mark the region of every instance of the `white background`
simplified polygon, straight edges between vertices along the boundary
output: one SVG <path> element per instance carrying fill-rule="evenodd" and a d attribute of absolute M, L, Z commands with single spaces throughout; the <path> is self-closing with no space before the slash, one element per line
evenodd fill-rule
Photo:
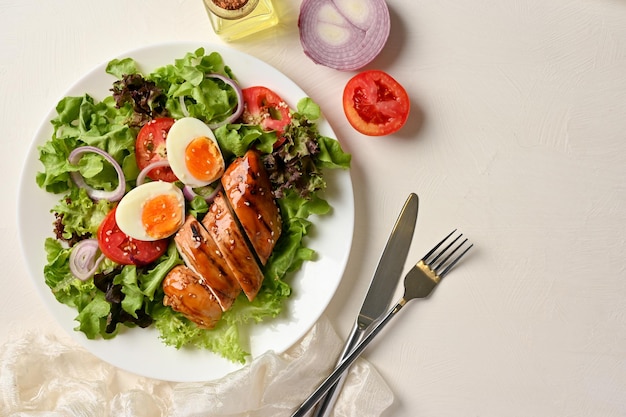
<path fill-rule="evenodd" d="M 389 0 L 392 28 L 386 48 L 369 67 L 385 70 L 404 85 L 412 99 L 411 119 L 399 133 L 379 139 L 356 134 L 344 117 L 340 99 L 345 84 L 353 74 L 315 65 L 302 53 L 297 30 L 298 1 L 276 0 L 282 23 L 277 29 L 230 46 L 266 61 L 294 80 L 320 105 L 345 148 L 352 153 L 356 211 L 355 240 L 344 279 L 326 312 L 341 335 L 348 333 L 396 215 L 409 192 L 420 194 L 420 217 L 407 266 L 452 228 L 459 227 L 476 245 L 472 255 L 446 278 L 429 301 L 410 303 L 365 354 L 387 381 L 397 398 L 387 416 L 626 416 L 626 186 L 626 2 L 615 0 L 498 0 L 453 1 Z M 0 113 L 3 129 L 2 198 L 0 221 L 0 343 L 31 330 L 63 333 L 43 305 L 26 270 L 18 242 L 16 202 L 21 167 L 36 130 L 69 86 L 97 65 L 134 48 L 177 40 L 222 43 L 212 30 L 200 0 L 19 1 L 0 0 Z"/>

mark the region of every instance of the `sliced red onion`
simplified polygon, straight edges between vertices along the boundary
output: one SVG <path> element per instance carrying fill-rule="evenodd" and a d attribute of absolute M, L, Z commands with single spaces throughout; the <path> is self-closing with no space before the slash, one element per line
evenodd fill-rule
<path fill-rule="evenodd" d="M 182 190 L 183 192 L 184 197 L 189 201 L 193 200 L 196 196 L 200 196 L 193 189 L 192 187 L 188 186 L 184 186 Z M 222 186 L 220 182 L 211 193 L 207 196 L 201 196 L 208 202 L 206 203 L 211 203 L 217 194 L 222 188 Z"/>
<path fill-rule="evenodd" d="M 206 75 L 207 78 L 213 78 L 221 80 L 228 85 L 235 91 L 237 100 L 237 104 L 233 113 L 223 121 L 207 125 L 212 129 L 215 129 L 226 124 L 232 123 L 240 117 L 243 112 L 244 107 L 243 104 L 243 95 L 242 91 L 240 87 L 235 81 L 230 78 L 220 74 L 215 73 L 211 73 Z"/>
<path fill-rule="evenodd" d="M 146 176 L 154 169 L 164 167 L 169 167 L 170 165 L 168 161 L 169 160 L 161 160 L 159 161 L 153 162 L 148 165 L 142 170 L 140 172 L 136 180 L 136 186 L 138 186 L 144 183 L 145 181 Z"/>
<path fill-rule="evenodd" d="M 104 260 L 104 254 L 100 254 L 100 256 L 96 258 L 97 253 L 99 249 L 97 239 L 87 239 L 79 242 L 73 247 L 69 257 L 69 266 L 71 271 L 74 276 L 83 281 L 88 279 L 93 276 L 101 262 Z"/>
<path fill-rule="evenodd" d="M 189 116 L 189 112 L 187 108 L 186 104 L 184 100 L 184 96 L 179 96 L 179 102 L 181 107 L 181 111 L 185 117 L 187 117 Z"/>
<path fill-rule="evenodd" d="M 385 0 L 304 0 L 301 5 L 298 23 L 301 43 L 305 54 L 316 63 L 332 68 L 345 71 L 350 71 L 360 69 L 369 63 L 380 53 L 388 38 L 390 30 L 390 16 Z"/>
<path fill-rule="evenodd" d="M 118 185 L 116 189 L 112 191 L 98 190 L 93 188 L 86 183 L 80 172 L 76 171 L 69 172 L 72 179 L 77 186 L 85 189 L 90 198 L 97 200 L 101 200 L 105 199 L 111 201 L 119 201 L 123 196 L 125 192 L 125 177 L 121 167 L 113 157 L 105 151 L 99 148 L 92 146 L 85 146 L 74 149 L 67 158 L 72 165 L 76 165 L 84 153 L 91 152 L 98 154 L 105 158 L 115 169 L 118 177 Z"/>
<path fill-rule="evenodd" d="M 243 95 L 240 86 L 232 79 L 223 75 L 215 73 L 205 75 L 208 78 L 214 78 L 219 79 L 231 87 L 236 92 L 237 104 L 233 113 L 228 117 L 222 121 L 214 123 L 208 125 L 210 129 L 215 129 L 226 124 L 231 123 L 238 119 L 243 112 Z M 189 117 L 190 115 L 183 96 L 179 96 L 179 102 L 181 107 L 181 111 L 185 117 Z"/>

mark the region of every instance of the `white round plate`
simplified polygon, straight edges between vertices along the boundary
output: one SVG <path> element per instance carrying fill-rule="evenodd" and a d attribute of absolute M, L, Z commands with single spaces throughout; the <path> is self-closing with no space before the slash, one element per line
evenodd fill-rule
<path fill-rule="evenodd" d="M 63 328 L 86 349 L 110 364 L 139 375 L 170 381 L 205 381 L 217 379 L 242 367 L 208 351 L 183 348 L 179 350 L 161 343 L 156 329 L 127 329 L 111 340 L 88 340 L 82 332 L 74 331 L 76 310 L 57 302 L 44 281 L 43 268 L 46 263 L 44 247 L 45 237 L 52 237 L 53 219 L 50 210 L 62 196 L 45 193 L 35 183 L 36 173 L 44 169 L 38 159 L 38 148 L 52 136 L 52 127 L 49 121 L 57 115 L 53 108 L 43 122 L 34 139 L 25 162 L 20 185 L 18 205 L 20 238 L 24 257 L 31 276 L 44 302 Z M 324 195 L 334 209 L 331 214 L 313 220 L 314 225 L 307 245 L 319 254 L 315 261 L 307 262 L 290 280 L 293 290 L 292 296 L 286 301 L 282 316 L 249 326 L 251 359 L 268 351 L 283 352 L 299 340 L 313 325 L 323 312 L 337 289 L 346 265 L 352 241 L 354 225 L 354 206 L 352 185 L 349 170 L 332 170 L 327 173 L 328 188 Z M 254 57 L 223 46 L 186 43 L 174 43 L 143 48 L 123 54 L 119 58 L 131 57 L 139 63 L 142 72 L 147 73 L 158 67 L 169 64 L 200 47 L 204 47 L 206 53 L 218 51 L 233 71 L 242 86 L 263 85 L 275 90 L 293 108 L 306 94 L 296 84 L 270 65 Z M 85 76 L 66 92 L 65 96 L 79 96 L 87 93 L 100 101 L 107 95 L 115 78 L 105 73 L 106 62 Z M 336 137 L 329 124 L 323 120 L 319 124 L 320 132 L 327 136 Z"/>

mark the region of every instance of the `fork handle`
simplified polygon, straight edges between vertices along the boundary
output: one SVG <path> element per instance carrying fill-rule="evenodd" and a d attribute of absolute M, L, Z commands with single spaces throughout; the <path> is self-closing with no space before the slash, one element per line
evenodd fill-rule
<path fill-rule="evenodd" d="M 326 394 L 319 400 L 315 410 L 309 417 L 327 417 L 332 409 L 343 386 L 348 372 L 346 371 L 340 377 L 334 385 L 330 387 Z M 360 328 L 358 321 L 356 321 L 344 347 L 344 348 L 337 363 L 338 366 L 344 358 L 348 356 L 354 346 L 358 344 L 363 339 L 366 334 L 366 329 Z"/>
<path fill-rule="evenodd" d="M 301 405 L 290 417 L 304 417 L 311 408 L 316 405 L 321 398 L 341 377 L 344 373 L 360 355 L 374 338 L 405 304 L 407 300 L 402 298 L 396 305 L 387 312 L 381 321 L 380 320 L 371 331 L 337 366 L 334 370 L 318 387 Z"/>

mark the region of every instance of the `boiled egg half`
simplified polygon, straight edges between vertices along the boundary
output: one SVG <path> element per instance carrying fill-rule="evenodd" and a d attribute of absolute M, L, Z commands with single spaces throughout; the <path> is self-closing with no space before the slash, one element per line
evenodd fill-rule
<path fill-rule="evenodd" d="M 193 187 L 202 187 L 210 184 L 222 176 L 225 168 L 224 159 L 212 130 L 201 120 L 191 117 L 185 117 L 176 121 L 169 130 L 166 144 L 167 158 L 171 168 L 178 179 L 186 185 Z"/>
<path fill-rule="evenodd" d="M 131 190 L 120 200 L 115 213 L 115 219 L 120 230 L 134 239 L 146 241 L 154 241 L 166 238 L 174 234 L 183 224 L 185 216 L 185 201 L 182 191 L 172 183 L 161 181 L 154 181 L 145 183 Z"/>

